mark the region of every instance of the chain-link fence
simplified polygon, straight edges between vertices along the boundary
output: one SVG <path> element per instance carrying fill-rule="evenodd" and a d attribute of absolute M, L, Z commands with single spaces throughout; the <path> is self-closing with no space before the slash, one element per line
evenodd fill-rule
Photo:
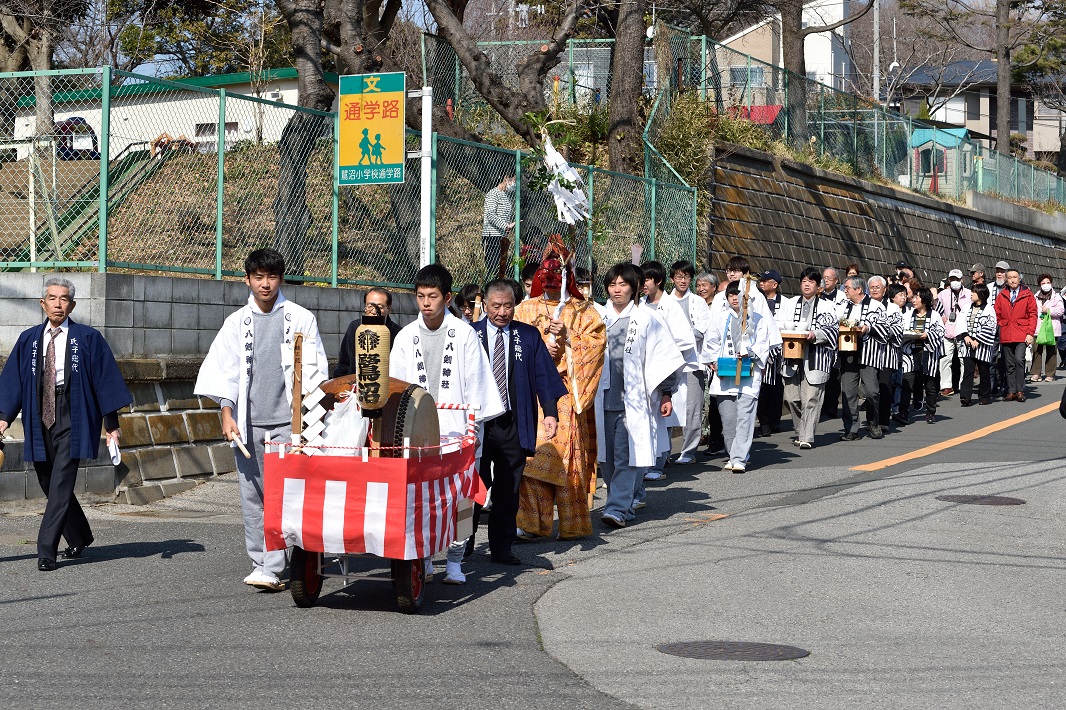
<path fill-rule="evenodd" d="M 173 272 L 217 278 L 242 275 L 241 264 L 248 251 L 271 245 L 286 255 L 290 279 L 338 284 L 411 285 L 420 259 L 420 161 L 408 161 L 405 184 L 333 187 L 336 183 L 335 116 L 241 94 L 108 70 L 0 75 L 0 157 L 0 268 L 79 268 Z M 577 248 L 578 262 L 587 267 L 628 258 L 633 242 L 663 259 L 693 258 L 695 191 L 691 188 L 576 165 L 592 196 L 592 218 L 577 234 L 558 221 L 553 200 L 544 189 L 532 189 L 526 153 L 434 136 L 432 253 L 456 273 L 456 283 L 483 282 L 501 271 L 514 276 L 526 257 L 537 260 L 551 233 L 569 235 Z M 515 193 L 509 196 L 512 229 L 485 227 L 484 208 L 487 197 L 509 175 L 518 177 Z M 416 150 L 421 136 L 409 131 L 407 150 Z M 510 238 L 508 253 L 500 255 L 500 235 Z"/>
<path fill-rule="evenodd" d="M 668 161 L 656 162 L 656 139 L 668 121 L 678 92 L 692 92 L 718 114 L 760 125 L 769 141 L 781 141 L 799 156 L 824 166 L 862 176 L 882 179 L 916 190 L 960 201 L 968 190 L 1030 203 L 1066 206 L 1066 180 L 1019 158 L 988 149 L 966 131 L 925 122 L 888 110 L 877 102 L 839 90 L 736 51 L 701 36 L 697 37 L 660 23 L 656 30 L 657 55 L 675 63 L 669 87 L 665 86 L 648 120 L 645 136 L 649 149 L 649 175 L 665 172 Z"/>

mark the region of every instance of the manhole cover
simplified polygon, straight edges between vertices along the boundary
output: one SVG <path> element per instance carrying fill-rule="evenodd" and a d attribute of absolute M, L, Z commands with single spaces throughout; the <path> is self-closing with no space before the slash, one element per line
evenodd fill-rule
<path fill-rule="evenodd" d="M 998 506 L 1022 505 L 1027 502 L 1022 499 L 1010 497 L 989 495 L 944 495 L 935 497 L 940 501 L 964 504 Z"/>
<path fill-rule="evenodd" d="M 706 660 L 765 661 L 791 660 L 807 657 L 810 651 L 797 647 L 775 644 L 748 642 L 711 641 L 695 641 L 657 645 L 657 650 L 664 653 L 681 657 Z"/>

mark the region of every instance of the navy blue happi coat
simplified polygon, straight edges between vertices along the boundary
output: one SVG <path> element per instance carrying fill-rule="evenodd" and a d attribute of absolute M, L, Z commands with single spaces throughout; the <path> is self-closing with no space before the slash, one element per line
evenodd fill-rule
<path fill-rule="evenodd" d="M 553 402 L 568 393 L 538 329 L 514 319 L 509 325 L 511 337 L 508 350 L 509 366 L 509 401 L 516 417 L 520 445 L 529 457 L 536 451 L 538 416 L 538 403 Z M 487 343 L 487 317 L 471 324 L 492 361 L 492 355 Z"/>
<path fill-rule="evenodd" d="M 98 456 L 104 415 L 118 411 L 132 402 L 132 397 L 122 377 L 111 349 L 102 335 L 95 329 L 70 320 L 65 357 L 65 382 L 69 391 L 71 422 L 71 459 L 94 459 Z M 33 462 L 47 460 L 41 424 L 40 397 L 41 377 L 43 373 L 45 323 L 23 331 L 11 352 L 0 376 L 0 412 L 8 422 L 21 412 L 25 435 L 24 460 Z"/>

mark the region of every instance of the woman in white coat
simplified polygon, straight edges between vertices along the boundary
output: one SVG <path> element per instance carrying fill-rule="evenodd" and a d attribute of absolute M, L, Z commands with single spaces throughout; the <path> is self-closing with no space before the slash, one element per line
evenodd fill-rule
<path fill-rule="evenodd" d="M 755 291 L 754 283 L 743 280 L 731 282 L 725 292 L 729 307 L 725 310 L 712 311 L 712 319 L 704 343 L 702 362 L 710 367 L 712 375 L 709 390 L 716 398 L 723 425 L 723 432 L 729 459 L 723 469 L 743 474 L 747 467 L 754 430 L 756 411 L 763 373 L 770 351 L 773 334 L 777 333 L 776 326 L 771 327 L 771 319 L 756 311 L 740 313 L 740 290 L 746 286 Z M 734 373 L 739 366 L 743 370 L 738 384 Z"/>

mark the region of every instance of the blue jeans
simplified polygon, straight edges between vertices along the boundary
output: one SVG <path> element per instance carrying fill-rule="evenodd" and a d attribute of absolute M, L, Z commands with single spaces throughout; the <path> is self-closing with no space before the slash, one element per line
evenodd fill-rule
<path fill-rule="evenodd" d="M 604 422 L 605 461 L 601 465 L 602 476 L 608 488 L 607 500 L 603 511 L 604 515 L 611 515 L 628 522 L 635 518 L 633 505 L 642 483 L 645 467 L 633 467 L 629 465 L 629 434 L 626 424 L 625 411 L 604 411 Z"/>

